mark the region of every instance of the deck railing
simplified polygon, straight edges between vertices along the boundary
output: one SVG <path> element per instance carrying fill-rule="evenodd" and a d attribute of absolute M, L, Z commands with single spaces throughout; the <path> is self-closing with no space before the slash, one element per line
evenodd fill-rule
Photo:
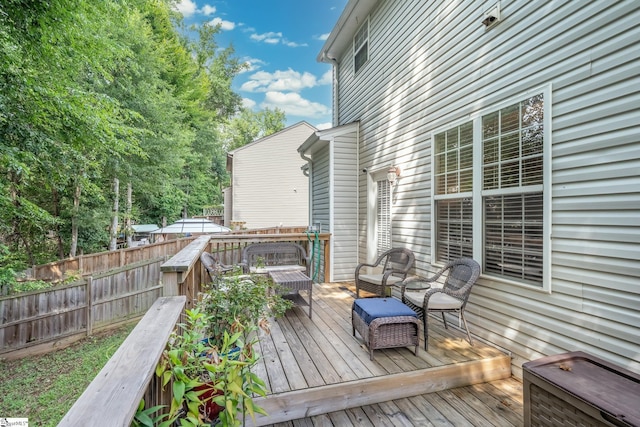
<path fill-rule="evenodd" d="M 317 282 L 322 282 L 330 274 L 329 251 L 330 233 L 322 233 L 317 235 L 305 233 L 282 233 L 280 234 L 226 234 L 203 236 L 197 238 L 181 251 L 161 266 L 164 288 L 164 295 L 183 295 L 187 297 L 186 308 L 192 308 L 193 304 L 201 290 L 201 284 L 208 282 L 209 278 L 206 271 L 200 261 L 200 255 L 205 251 L 215 254 L 223 265 L 235 265 L 241 262 L 242 250 L 251 243 L 266 242 L 294 242 L 308 248 L 309 252 L 313 252 L 313 256 L 311 269 Z"/>
<path fill-rule="evenodd" d="M 163 391 L 159 379 L 155 374 L 155 370 L 170 335 L 174 330 L 183 310 L 185 300 L 184 296 L 159 298 L 141 320 L 68 412 L 58 425 L 65 427 L 88 426 L 97 427 L 130 426 L 140 402 L 144 398 L 146 409 L 159 404 L 170 405 L 171 397 L 169 388 Z"/>
<path fill-rule="evenodd" d="M 241 262 L 242 249 L 251 243 L 260 242 L 286 241 L 313 246 L 321 262 L 317 281 L 321 281 L 330 270 L 328 253 L 330 234 L 324 233 L 317 236 L 304 233 L 286 233 L 282 234 L 230 234 L 202 236 L 197 238 L 161 266 L 164 290 L 164 297 L 158 299 L 136 327 L 66 415 L 58 426 L 90 425 L 95 426 L 129 426 L 135 414 L 141 399 L 145 399 L 145 407 L 170 404 L 169 388 L 163 390 L 154 372 L 170 333 L 174 330 L 184 308 L 191 308 L 200 290 L 200 285 L 209 279 L 200 261 L 200 255 L 205 251 L 216 253 L 225 264 L 237 264 Z"/>

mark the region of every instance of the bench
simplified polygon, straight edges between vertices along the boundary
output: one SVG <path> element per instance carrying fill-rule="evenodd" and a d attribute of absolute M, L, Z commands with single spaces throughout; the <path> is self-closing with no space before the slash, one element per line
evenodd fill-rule
<path fill-rule="evenodd" d="M 310 258 L 305 248 L 296 243 L 290 242 L 263 242 L 249 244 L 243 249 L 241 265 L 245 274 L 254 273 L 258 273 L 267 274 L 273 271 L 279 271 L 296 270 L 304 272 L 308 277 L 311 265 Z"/>

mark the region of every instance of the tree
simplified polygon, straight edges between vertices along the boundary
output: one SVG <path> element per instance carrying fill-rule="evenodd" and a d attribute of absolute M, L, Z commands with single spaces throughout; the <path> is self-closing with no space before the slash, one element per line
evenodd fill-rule
<path fill-rule="evenodd" d="M 243 68 L 233 57 L 233 48 L 222 49 L 214 42 L 219 27 L 203 27 L 194 40 L 179 33 L 182 24 L 171 8 L 170 0 L 91 1 L 87 0 L 5 0 L 0 7 L 0 242 L 4 242 L 27 263 L 46 262 L 67 252 L 102 250 L 109 244 L 108 230 L 122 228 L 118 222 L 110 226 L 111 208 L 122 195 L 111 190 L 116 179 L 123 191 L 131 191 L 131 203 L 119 203 L 127 212 L 114 212 L 120 217 L 158 223 L 162 217 L 172 218 L 221 201 L 221 183 L 224 179 L 225 153 L 218 128 L 239 109 L 240 97 L 231 90 L 231 80 Z"/>
<path fill-rule="evenodd" d="M 264 110 L 255 112 L 244 107 L 237 116 L 232 117 L 224 127 L 224 142 L 226 150 L 230 151 L 243 146 L 256 140 L 282 130 L 285 126 L 286 119 L 285 114 L 282 110 L 276 109 L 272 110 L 268 108 Z"/>

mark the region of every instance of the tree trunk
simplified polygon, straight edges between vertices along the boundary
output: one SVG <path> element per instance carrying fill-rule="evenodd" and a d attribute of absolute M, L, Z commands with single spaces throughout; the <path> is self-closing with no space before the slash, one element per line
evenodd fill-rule
<path fill-rule="evenodd" d="M 62 240 L 60 223 L 58 221 L 55 226 L 56 232 L 56 238 L 58 253 L 58 258 L 61 260 L 65 258 L 63 240 Z M 53 210 L 53 214 L 56 219 L 60 219 L 60 205 L 59 194 L 56 188 L 52 187 Z"/>
<path fill-rule="evenodd" d="M 73 202 L 73 207 L 71 219 L 71 241 L 69 257 L 75 257 L 77 252 L 78 238 L 78 220 L 80 200 L 81 192 L 81 188 L 80 183 L 76 182 L 75 186 Z"/>
<path fill-rule="evenodd" d="M 127 247 L 132 247 L 132 241 L 133 233 L 131 216 L 132 214 L 132 185 L 130 181 L 127 184 L 127 201 L 125 219 L 125 234 L 127 243 Z"/>
<path fill-rule="evenodd" d="M 109 250 L 113 251 L 117 249 L 118 225 L 119 198 L 119 179 L 114 177 L 113 182 L 113 194 L 114 198 L 113 201 L 112 216 L 110 230 L 110 237 Z"/>

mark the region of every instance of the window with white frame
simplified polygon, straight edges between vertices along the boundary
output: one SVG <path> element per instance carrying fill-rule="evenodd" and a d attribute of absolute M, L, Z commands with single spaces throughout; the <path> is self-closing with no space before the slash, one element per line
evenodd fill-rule
<path fill-rule="evenodd" d="M 433 135 L 433 184 L 435 260 L 444 262 L 464 255 L 482 259 L 483 273 L 539 286 L 543 286 L 544 225 L 544 95 L 540 93 L 487 113 L 471 121 Z M 473 157 L 474 141 L 482 147 L 475 152 L 482 155 Z M 481 216 L 481 221 L 474 221 L 473 212 Z M 473 240 L 481 242 L 474 251 Z M 474 230 L 474 224 L 482 226 Z M 479 180 L 473 180 L 474 173 Z"/>
<path fill-rule="evenodd" d="M 354 66 L 354 73 L 357 73 L 368 60 L 369 56 L 369 19 L 367 18 L 354 37 L 353 42 Z"/>
<path fill-rule="evenodd" d="M 434 194 L 436 218 L 435 230 L 436 246 L 436 260 L 444 262 L 464 256 L 471 257 L 473 248 L 472 218 L 473 150 L 473 125 L 471 121 L 434 136 L 434 168 L 435 189 Z"/>
<path fill-rule="evenodd" d="M 377 252 L 378 256 L 391 248 L 391 185 L 387 179 L 377 180 L 376 211 L 377 219 L 376 217 L 377 247 Z"/>

